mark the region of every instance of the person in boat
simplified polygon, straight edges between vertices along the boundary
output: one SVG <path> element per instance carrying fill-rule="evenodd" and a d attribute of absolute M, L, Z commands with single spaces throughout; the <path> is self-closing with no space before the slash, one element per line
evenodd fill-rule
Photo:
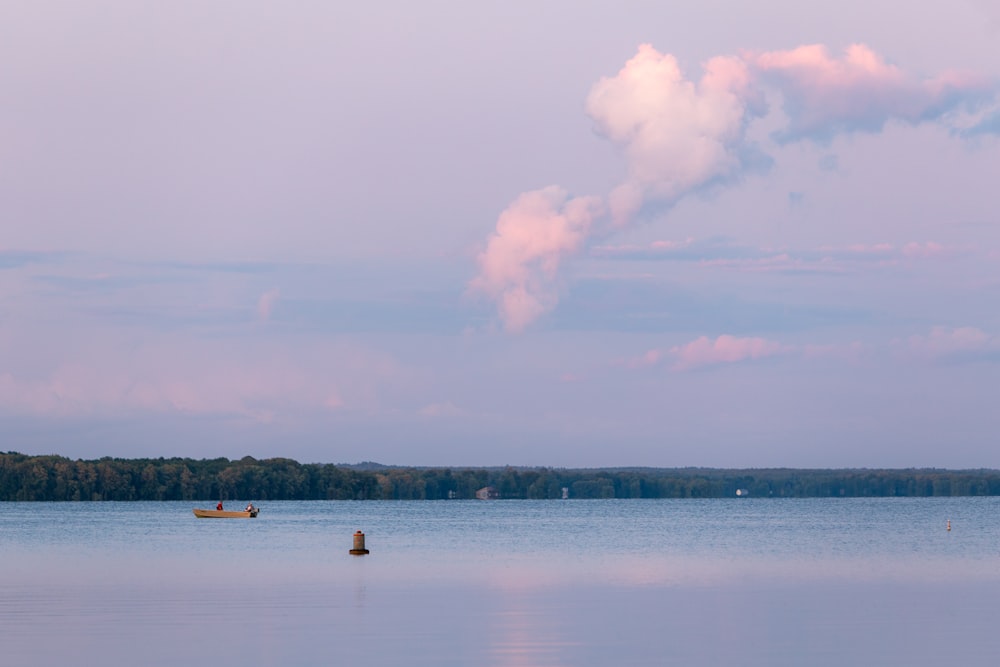
<path fill-rule="evenodd" d="M 254 507 L 251 501 L 247 506 L 245 510 L 245 511 L 249 512 L 253 512 L 254 508 Z"/>
<path fill-rule="evenodd" d="M 222 511 L 223 509 L 223 504 L 221 500 L 220 500 L 217 505 L 217 508 L 215 508 L 219 511 Z"/>

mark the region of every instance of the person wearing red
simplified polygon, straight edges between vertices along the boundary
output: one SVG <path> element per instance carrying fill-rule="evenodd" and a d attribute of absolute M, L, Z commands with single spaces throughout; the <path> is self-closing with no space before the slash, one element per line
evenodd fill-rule
<path fill-rule="evenodd" d="M 217 505 L 217 510 L 222 511 L 223 509 L 223 504 L 221 499 Z"/>

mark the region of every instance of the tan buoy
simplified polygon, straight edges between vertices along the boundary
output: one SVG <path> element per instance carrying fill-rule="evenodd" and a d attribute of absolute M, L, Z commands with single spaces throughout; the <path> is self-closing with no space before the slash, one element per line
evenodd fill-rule
<path fill-rule="evenodd" d="M 951 526 L 950 519 L 948 519 L 947 522 L 947 531 L 949 531 L 951 530 Z"/>
<path fill-rule="evenodd" d="M 365 537 L 363 531 L 357 530 L 353 536 L 353 547 L 349 553 L 353 555 L 365 555 L 370 553 L 368 549 L 365 548 Z"/>

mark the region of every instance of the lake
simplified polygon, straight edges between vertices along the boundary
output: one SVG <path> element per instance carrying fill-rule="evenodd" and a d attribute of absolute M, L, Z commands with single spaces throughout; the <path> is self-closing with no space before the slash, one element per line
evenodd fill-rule
<path fill-rule="evenodd" d="M 195 519 L 192 507 L 214 507 L 215 502 L 0 503 L 0 664 L 23 667 L 61 664 L 238 666 L 255 665 L 482 665 L 499 667 L 645 665 L 892 665 L 991 664 L 1000 653 L 1000 498 L 483 501 L 356 501 L 262 502 L 257 520 Z M 369 556 L 349 556 L 355 530 L 364 531 Z M 245 501 L 227 503 L 227 509 L 240 509 Z"/>

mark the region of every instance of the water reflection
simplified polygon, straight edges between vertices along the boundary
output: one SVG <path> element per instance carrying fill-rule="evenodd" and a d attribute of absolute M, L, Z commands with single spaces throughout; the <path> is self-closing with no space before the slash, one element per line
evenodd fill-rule
<path fill-rule="evenodd" d="M 447 504 L 273 503 L 258 522 L 198 522 L 186 506 L 164 504 L 3 505 L 0 510 L 4 568 L 0 569 L 0 635 L 3 664 L 31 667 L 73 663 L 142 666 L 201 664 L 223 667 L 252 664 L 311 665 L 489 665 L 500 667 L 680 664 L 715 665 L 990 664 L 1000 649 L 994 602 L 1000 594 L 1000 525 L 996 503 L 740 504 L 734 517 L 732 503 L 696 504 Z M 350 537 L 359 525 L 365 528 L 371 555 L 352 558 Z M 512 533 L 532 543 L 534 549 L 503 550 Z M 937 519 L 943 508 L 956 520 L 948 534 Z M 861 506 L 869 525 L 858 527 L 852 518 Z"/>
<path fill-rule="evenodd" d="M 568 665 L 565 654 L 567 648 L 578 644 L 567 639 L 561 626 L 565 618 L 560 616 L 560 610 L 539 608 L 538 602 L 514 596 L 493 595 L 483 602 L 491 608 L 487 615 L 492 625 L 487 652 L 491 659 L 489 664 L 499 667 L 540 667 Z"/>

